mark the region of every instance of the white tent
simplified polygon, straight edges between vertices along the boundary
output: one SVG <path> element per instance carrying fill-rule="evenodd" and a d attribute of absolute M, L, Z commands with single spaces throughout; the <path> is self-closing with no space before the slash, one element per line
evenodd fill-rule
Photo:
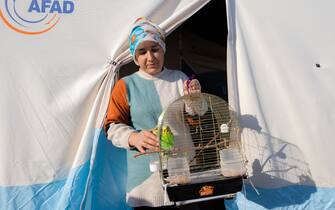
<path fill-rule="evenodd" d="M 126 41 L 132 22 L 140 16 L 146 16 L 158 23 L 168 34 L 208 2 L 208 0 L 143 0 L 138 2 L 129 0 L 93 1 L 13 1 L 5 0 L 0 3 L 0 35 L 1 41 L 0 64 L 0 182 L 0 209 L 124 209 L 124 172 L 119 168 L 125 161 L 116 157 L 124 151 L 112 146 L 105 138 L 101 125 L 117 70 L 130 59 Z M 335 99 L 331 92 L 334 85 L 333 54 L 335 31 L 328 25 L 334 17 L 331 9 L 335 6 L 332 1 L 265 1 L 227 0 L 228 22 L 228 66 L 229 100 L 241 116 L 242 135 L 249 164 L 249 175 L 259 194 L 254 191 L 250 183 L 246 183 L 244 192 L 238 194 L 237 198 L 226 202 L 229 209 L 328 209 L 335 208 L 335 190 L 331 175 L 335 168 L 331 162 L 331 153 L 334 146 L 332 130 L 335 125 L 335 115 L 331 109 Z"/>
<path fill-rule="evenodd" d="M 335 146 L 334 142 L 335 114 L 333 107 L 335 100 L 334 90 L 335 66 L 334 42 L 335 30 L 329 24 L 335 17 L 332 9 L 335 5 L 335 1 L 325 1 L 305 0 L 291 1 L 287 0 L 275 1 L 258 0 L 254 1 L 240 0 L 227 0 L 229 33 L 228 38 L 228 65 L 229 101 L 239 111 L 242 128 L 242 137 L 249 162 L 249 175 L 260 195 L 254 191 L 250 185 L 246 185 L 245 195 L 240 194 L 232 206 L 247 209 L 335 209 L 335 184 L 332 174 L 335 170 L 331 155 Z"/>

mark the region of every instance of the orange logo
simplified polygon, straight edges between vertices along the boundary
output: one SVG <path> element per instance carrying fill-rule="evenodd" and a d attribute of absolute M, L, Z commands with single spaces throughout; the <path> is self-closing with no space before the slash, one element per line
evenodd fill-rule
<path fill-rule="evenodd" d="M 69 14 L 74 12 L 74 2 L 71 0 L 65 0 L 61 1 L 57 0 L 28 0 L 24 1 L 12 0 L 5 0 L 0 3 L 0 17 L 6 26 L 12 30 L 19 33 L 27 35 L 35 35 L 42 34 L 49 31 L 56 26 L 60 19 L 63 14 Z"/>

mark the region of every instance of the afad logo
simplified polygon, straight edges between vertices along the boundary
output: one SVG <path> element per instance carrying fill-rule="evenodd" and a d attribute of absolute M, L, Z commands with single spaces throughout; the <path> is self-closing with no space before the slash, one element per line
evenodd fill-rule
<path fill-rule="evenodd" d="M 0 17 L 6 25 L 11 29 L 19 33 L 27 35 L 33 35 L 42 34 L 49 31 L 57 25 L 60 19 L 63 14 L 69 14 L 74 12 L 75 6 L 74 2 L 71 0 L 65 0 L 61 1 L 57 0 L 1 0 L 0 11 Z"/>

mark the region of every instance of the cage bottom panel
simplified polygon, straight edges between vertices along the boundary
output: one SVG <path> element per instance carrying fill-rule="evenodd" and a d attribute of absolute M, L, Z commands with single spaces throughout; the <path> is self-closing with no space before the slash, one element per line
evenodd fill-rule
<path fill-rule="evenodd" d="M 214 196 L 230 194 L 238 192 L 242 190 L 243 177 L 233 177 L 231 178 L 227 178 L 220 180 L 213 181 L 201 183 L 196 183 L 184 185 L 172 186 L 167 186 L 167 192 L 170 200 L 175 202 L 195 199 L 212 197 Z"/>

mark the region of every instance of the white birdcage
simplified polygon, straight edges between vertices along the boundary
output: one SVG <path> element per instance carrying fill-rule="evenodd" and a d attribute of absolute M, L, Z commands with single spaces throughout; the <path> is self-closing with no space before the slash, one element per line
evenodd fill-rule
<path fill-rule="evenodd" d="M 234 196 L 236 192 L 241 191 L 242 185 L 242 180 L 246 172 L 245 165 L 245 159 L 241 149 L 239 127 L 238 119 L 235 113 L 224 100 L 214 95 L 203 93 L 198 93 L 181 97 L 169 105 L 163 112 L 158 120 L 157 133 L 160 143 L 160 173 L 163 184 L 166 188 L 171 201 L 182 202 L 189 200 L 195 200 L 204 198 L 208 199 L 213 198 Z"/>

